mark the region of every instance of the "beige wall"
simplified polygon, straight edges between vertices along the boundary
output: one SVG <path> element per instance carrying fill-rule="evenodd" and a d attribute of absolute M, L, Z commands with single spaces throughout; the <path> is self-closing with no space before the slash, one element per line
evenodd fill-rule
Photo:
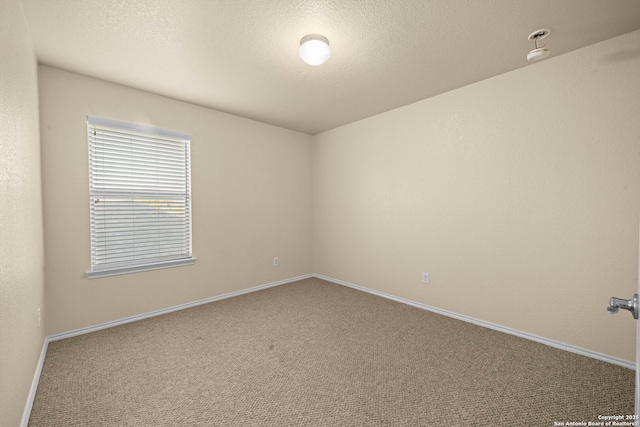
<path fill-rule="evenodd" d="M 48 323 L 47 334 L 55 334 L 294 277 L 311 272 L 311 137 L 306 135 L 52 68 L 39 66 L 43 177 L 44 221 Z M 196 265 L 89 280 L 84 275 L 90 268 L 86 115 L 101 116 L 191 133 L 193 221 L 193 252 L 197 260 Z M 280 266 L 273 267 L 273 256 L 279 256 Z"/>
<path fill-rule="evenodd" d="M 44 326 L 38 327 L 37 310 L 44 307 L 42 214 L 37 92 L 36 61 L 28 31 L 23 18 L 19 2 L 14 0 L 2 0 L 2 11 L 0 15 L 0 426 L 15 426 L 19 425 L 44 341 Z"/>
<path fill-rule="evenodd" d="M 630 297 L 636 290 L 638 258 L 638 217 L 640 205 L 640 30 L 627 35 L 557 57 L 420 102 L 317 135 L 313 152 L 314 272 L 482 320 L 634 362 L 635 358 L 635 323 L 627 312 L 612 317 L 605 309 L 610 296 Z M 431 285 L 421 284 L 422 271 L 431 273 Z"/>

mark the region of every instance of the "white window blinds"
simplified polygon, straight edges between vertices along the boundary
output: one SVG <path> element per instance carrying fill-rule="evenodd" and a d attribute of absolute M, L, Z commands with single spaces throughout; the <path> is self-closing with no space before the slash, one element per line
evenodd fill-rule
<path fill-rule="evenodd" d="M 91 247 L 91 271 L 86 274 L 91 278 L 195 263 L 191 251 L 191 205 L 190 182 L 190 135 L 178 132 L 97 117 L 88 116 Z"/>

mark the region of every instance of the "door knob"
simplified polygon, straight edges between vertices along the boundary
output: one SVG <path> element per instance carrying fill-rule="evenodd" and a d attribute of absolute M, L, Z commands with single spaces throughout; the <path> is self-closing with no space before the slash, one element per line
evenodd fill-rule
<path fill-rule="evenodd" d="M 640 303 L 638 294 L 634 294 L 633 298 L 629 300 L 625 300 L 620 298 L 613 297 L 610 299 L 609 306 L 607 309 L 611 314 L 615 314 L 621 309 L 629 310 L 632 314 L 635 319 L 638 319 L 640 311 Z"/>

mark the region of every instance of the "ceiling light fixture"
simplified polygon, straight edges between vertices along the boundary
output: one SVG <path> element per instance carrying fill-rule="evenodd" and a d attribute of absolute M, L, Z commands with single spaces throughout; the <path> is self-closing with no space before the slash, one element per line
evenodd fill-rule
<path fill-rule="evenodd" d="M 528 40 L 533 40 L 536 48 L 530 51 L 527 56 L 527 60 L 534 61 L 546 58 L 550 53 L 549 49 L 545 48 L 546 44 L 542 47 L 538 47 L 538 40 L 542 39 L 546 37 L 550 34 L 551 30 L 547 29 L 542 29 L 532 33 L 528 36 Z"/>
<path fill-rule="evenodd" d="M 329 58 L 331 53 L 328 39 L 320 35 L 307 35 L 302 38 L 300 42 L 299 54 L 305 63 L 315 66 L 320 65 L 326 62 Z"/>

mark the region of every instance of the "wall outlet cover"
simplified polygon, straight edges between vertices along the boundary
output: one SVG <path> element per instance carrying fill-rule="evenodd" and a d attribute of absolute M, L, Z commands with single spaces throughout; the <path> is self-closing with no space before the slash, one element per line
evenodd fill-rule
<path fill-rule="evenodd" d="M 422 275 L 422 282 L 426 284 L 429 284 L 430 282 L 430 276 L 428 272 L 423 272 Z"/>

